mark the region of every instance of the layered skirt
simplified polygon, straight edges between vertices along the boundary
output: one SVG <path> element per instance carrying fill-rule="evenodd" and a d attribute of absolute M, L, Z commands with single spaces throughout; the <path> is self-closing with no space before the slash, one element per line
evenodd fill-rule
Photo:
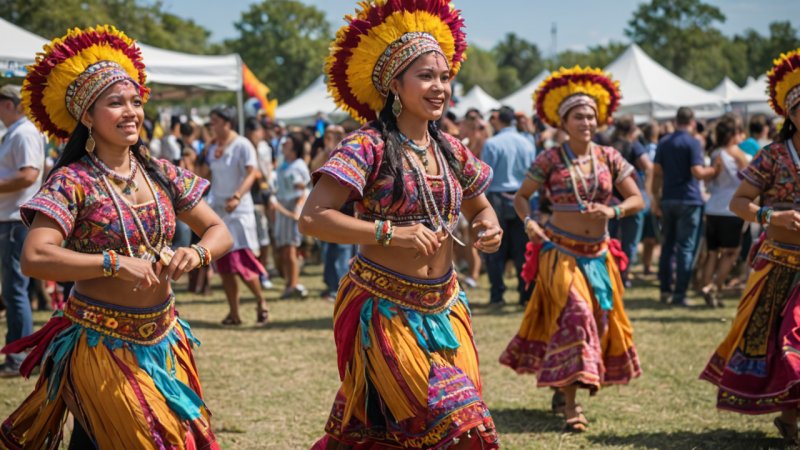
<path fill-rule="evenodd" d="M 700 377 L 718 386 L 717 408 L 748 414 L 762 414 L 800 407 L 800 318 L 800 247 L 767 240 L 753 251 L 752 270 L 730 331 L 725 339 L 715 351 Z"/>
<path fill-rule="evenodd" d="M 396 448 L 416 448 L 435 449 L 446 448 L 467 435 L 478 436 L 478 448 L 498 448 L 497 434 L 490 414 L 482 399 L 477 353 L 473 339 L 470 313 L 465 294 L 460 289 L 454 271 L 437 280 L 414 279 L 393 272 L 358 255 L 340 285 L 334 313 L 334 329 L 341 385 L 325 428 L 327 436 L 315 444 L 314 449 L 335 448 L 337 443 L 361 449 Z"/>
<path fill-rule="evenodd" d="M 126 308 L 97 301 L 75 293 L 70 297 L 63 313 L 57 313 L 39 332 L 5 347 L 4 352 L 32 349 L 21 370 L 27 377 L 36 365 L 41 365 L 41 372 L 33 392 L 0 426 L 0 446 L 11 449 L 58 449 L 67 413 L 71 413 L 99 449 L 219 449 L 209 423 L 210 414 L 204 403 L 192 350 L 199 342 L 192 336 L 189 326 L 177 317 L 172 296 L 163 304 L 150 308 Z"/>
<path fill-rule="evenodd" d="M 525 270 L 533 265 L 536 285 L 529 301 L 519 330 L 500 357 L 500 363 L 513 369 L 518 373 L 536 374 L 538 387 L 565 387 L 576 383 L 594 394 L 602 385 L 625 384 L 642 373 L 632 338 L 632 327 L 625 313 L 622 300 L 624 290 L 615 256 L 621 252 L 618 246 L 609 247 L 611 242 L 607 237 L 591 240 L 571 235 L 548 224 L 545 231 L 550 240 L 539 251 L 529 255 Z"/>

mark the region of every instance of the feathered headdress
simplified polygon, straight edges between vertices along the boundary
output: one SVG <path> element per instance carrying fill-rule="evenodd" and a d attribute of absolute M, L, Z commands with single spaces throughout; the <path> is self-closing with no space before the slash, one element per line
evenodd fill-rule
<path fill-rule="evenodd" d="M 619 81 L 614 81 L 601 69 L 576 66 L 570 69 L 562 68 L 545 79 L 536 90 L 533 96 L 537 115 L 551 126 L 560 127 L 564 115 L 572 108 L 581 104 L 588 104 L 595 108 L 598 124 L 606 124 L 618 106 L 621 96 L 619 90 Z"/>
<path fill-rule="evenodd" d="M 375 119 L 385 103 L 388 92 L 388 83 L 420 55 L 432 51 L 442 54 L 446 59 L 452 76 L 456 75 L 465 56 L 466 36 L 462 29 L 464 22 L 458 10 L 454 9 L 449 0 L 376 0 L 371 2 L 360 2 L 356 13 L 345 17 L 347 24 L 339 30 L 331 46 L 325 69 L 328 80 L 328 89 L 337 105 L 361 122 Z"/>
<path fill-rule="evenodd" d="M 22 101 L 28 116 L 40 130 L 51 137 L 67 139 L 75 128 L 82 115 L 94 102 L 104 90 L 116 82 L 128 79 L 137 85 L 141 96 L 145 101 L 150 91 L 144 86 L 146 77 L 140 51 L 135 42 L 113 26 L 106 25 L 82 30 L 76 28 L 68 31 L 65 36 L 55 39 L 44 46 L 43 51 L 37 54 L 35 63 L 27 67 L 28 73 L 23 83 Z"/>
<path fill-rule="evenodd" d="M 768 73 L 768 85 L 769 103 L 775 113 L 781 116 L 786 116 L 794 105 L 800 102 L 800 48 L 793 51 L 783 54 L 777 59 L 774 60 L 774 66 Z"/>

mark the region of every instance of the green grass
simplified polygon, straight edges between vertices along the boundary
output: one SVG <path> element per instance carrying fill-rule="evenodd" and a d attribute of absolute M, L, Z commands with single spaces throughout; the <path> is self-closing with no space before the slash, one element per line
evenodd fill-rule
<path fill-rule="evenodd" d="M 769 416 L 747 416 L 717 411 L 714 407 L 716 391 L 711 385 L 697 378 L 714 348 L 726 334 L 735 313 L 735 299 L 727 299 L 727 308 L 714 310 L 705 308 L 674 309 L 659 304 L 653 279 L 628 290 L 624 300 L 635 329 L 634 337 L 644 374 L 628 386 L 605 388 L 592 398 L 579 393 L 591 424 L 588 432 L 579 436 L 561 434 L 562 420 L 549 412 L 550 390 L 536 389 L 534 376 L 520 376 L 497 362 L 498 356 L 515 333 L 522 317 L 522 309 L 514 304 L 497 311 L 484 308 L 489 292 L 484 288 L 470 291 L 477 345 L 480 353 L 485 398 L 501 435 L 503 449 L 756 449 L 783 448 Z M 182 317 L 188 320 L 203 344 L 196 353 L 207 401 L 214 414 L 212 424 L 224 449 L 307 449 L 321 434 L 339 382 L 332 331 L 332 305 L 317 298 L 301 301 L 276 301 L 277 291 L 269 291 L 272 323 L 268 328 L 255 328 L 255 303 L 245 294 L 242 314 L 246 324 L 236 329 L 218 324 L 228 311 L 221 288 L 217 285 L 212 296 L 200 297 L 184 292 L 180 283 L 177 296 Z M 33 386 L 33 380 L 0 380 L 0 416 L 6 417 L 25 397 Z M 303 281 L 315 294 L 321 287 L 320 267 L 309 267 Z M 36 312 L 36 327 L 47 321 L 48 313 Z"/>

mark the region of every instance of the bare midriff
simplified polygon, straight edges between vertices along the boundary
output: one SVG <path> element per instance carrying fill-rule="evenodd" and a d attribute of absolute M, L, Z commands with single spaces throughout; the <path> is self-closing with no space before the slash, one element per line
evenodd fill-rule
<path fill-rule="evenodd" d="M 429 256 L 420 255 L 415 249 L 403 248 L 390 245 L 386 247 L 378 245 L 367 245 L 361 247 L 361 254 L 368 259 L 395 272 L 411 277 L 421 279 L 436 279 L 448 273 L 452 269 L 453 247 L 453 240 L 449 237 L 441 242 L 441 247 L 433 254 Z"/>
<path fill-rule="evenodd" d="M 588 238 L 601 238 L 606 232 L 607 220 L 603 219 L 595 219 L 581 212 L 570 212 L 554 211 L 549 220 L 552 225 L 562 230 L 572 234 Z"/>
<path fill-rule="evenodd" d="M 779 242 L 794 245 L 800 246 L 800 233 L 783 228 L 773 227 L 767 227 L 767 238 Z"/>
<path fill-rule="evenodd" d="M 74 291 L 92 299 L 120 306 L 135 308 L 145 308 L 162 304 L 171 292 L 171 283 L 162 275 L 158 284 L 149 288 L 138 287 L 135 292 L 136 283 L 114 278 L 100 278 L 75 282 Z"/>

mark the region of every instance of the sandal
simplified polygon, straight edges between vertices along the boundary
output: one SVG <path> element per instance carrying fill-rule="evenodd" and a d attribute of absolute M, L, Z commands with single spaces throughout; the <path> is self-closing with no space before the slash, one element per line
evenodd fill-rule
<path fill-rule="evenodd" d="M 588 427 L 588 421 L 585 417 L 582 412 L 578 412 L 578 416 L 565 420 L 564 431 L 571 433 L 582 433 L 586 431 Z M 576 412 L 578 409 L 576 406 Z"/>
<path fill-rule="evenodd" d="M 796 426 L 794 430 L 791 429 L 791 425 L 784 422 L 778 417 L 776 417 L 773 422 L 780 434 L 785 444 L 788 445 L 795 446 L 800 445 L 800 440 L 798 440 L 798 432 Z"/>
<path fill-rule="evenodd" d="M 239 319 L 235 319 L 229 314 L 223 319 L 221 323 L 224 325 L 232 325 L 237 326 L 242 324 L 242 321 Z"/>
<path fill-rule="evenodd" d="M 268 309 L 264 309 L 260 311 L 257 311 L 257 319 L 256 321 L 257 325 L 266 325 L 269 321 L 269 311 Z"/>

